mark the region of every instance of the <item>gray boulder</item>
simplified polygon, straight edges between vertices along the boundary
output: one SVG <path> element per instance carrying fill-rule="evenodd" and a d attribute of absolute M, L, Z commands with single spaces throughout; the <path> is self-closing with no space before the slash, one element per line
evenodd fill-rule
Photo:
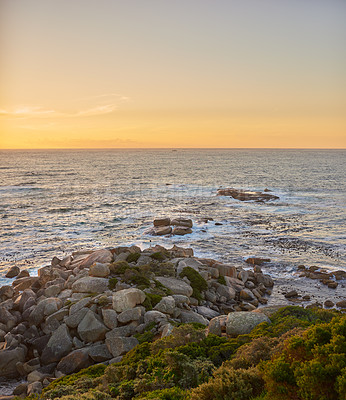
<path fill-rule="evenodd" d="M 7 278 L 13 278 L 17 276 L 20 272 L 20 268 L 18 266 L 15 266 L 11 267 L 8 271 L 5 276 Z"/>
<path fill-rule="evenodd" d="M 135 307 L 135 308 L 123 311 L 123 312 L 119 314 L 117 318 L 119 322 L 125 324 L 132 321 L 137 321 L 141 318 L 142 312 L 141 307 Z"/>
<path fill-rule="evenodd" d="M 89 276 L 98 277 L 105 277 L 109 276 L 110 272 L 110 270 L 107 264 L 105 264 L 97 262 L 90 267 L 89 272 Z"/>
<path fill-rule="evenodd" d="M 217 289 L 217 293 L 221 296 L 223 296 L 225 297 L 227 301 L 235 299 L 236 293 L 236 291 L 231 287 L 220 284 Z"/>
<path fill-rule="evenodd" d="M 99 320 L 94 312 L 90 310 L 88 310 L 84 317 L 78 326 L 78 333 L 81 339 L 85 342 L 95 342 L 104 339 L 105 334 L 108 330 L 106 326 Z"/>
<path fill-rule="evenodd" d="M 233 336 L 237 336 L 243 334 L 248 334 L 259 324 L 263 322 L 271 323 L 270 319 L 264 314 L 259 312 L 251 312 L 241 311 L 239 312 L 233 312 L 228 314 L 226 322 L 226 331 L 227 335 Z"/>
<path fill-rule="evenodd" d="M 145 293 L 139 289 L 133 288 L 127 288 L 129 289 L 124 289 L 117 292 L 113 294 L 113 308 L 115 311 L 120 313 L 126 310 L 134 308 L 137 305 L 143 303 L 146 297 Z"/>
<path fill-rule="evenodd" d="M 136 338 L 132 337 L 121 337 L 114 336 L 107 338 L 105 342 L 107 346 L 108 349 L 113 356 L 113 357 L 117 357 L 122 355 L 133 349 L 133 348 L 139 344 L 138 340 Z"/>
<path fill-rule="evenodd" d="M 197 306 L 197 312 L 204 317 L 210 320 L 211 319 L 216 317 L 220 315 L 220 313 L 216 311 L 209 308 L 210 307 L 201 306 Z"/>
<path fill-rule="evenodd" d="M 159 323 L 157 322 L 165 321 L 167 320 L 167 316 L 161 312 L 153 310 L 146 312 L 144 316 L 144 323 L 147 324 L 151 323 L 152 322 Z"/>
<path fill-rule="evenodd" d="M 222 315 L 212 319 L 209 323 L 208 329 L 208 333 L 219 336 L 223 335 L 221 334 L 226 331 L 226 323 L 227 317 L 226 315 Z"/>
<path fill-rule="evenodd" d="M 113 329 L 117 327 L 117 312 L 111 309 L 103 309 L 102 311 L 102 315 L 104 323 L 109 329 Z"/>
<path fill-rule="evenodd" d="M 29 318 L 29 322 L 34 325 L 39 325 L 47 316 L 52 314 L 59 310 L 62 306 L 63 305 L 61 299 L 55 298 L 46 298 L 48 299 L 43 299 L 32 311 L 30 314 Z"/>
<path fill-rule="evenodd" d="M 52 335 L 49 340 L 45 348 L 42 353 L 41 360 L 43 364 L 48 364 L 60 361 L 61 358 L 65 356 L 71 351 L 72 347 L 72 340 L 66 324 L 62 324 Z"/>
<path fill-rule="evenodd" d="M 173 297 L 171 296 L 166 296 L 168 297 L 163 297 L 159 303 L 154 307 L 154 310 L 159 311 L 163 313 L 172 315 L 174 313 L 175 305 L 175 301 Z"/>
<path fill-rule="evenodd" d="M 18 376 L 16 365 L 19 362 L 25 362 L 25 351 L 23 347 L 18 347 L 14 349 L 6 349 L 0 350 L 0 377 L 12 378 Z"/>
<path fill-rule="evenodd" d="M 113 357 L 112 355 L 105 344 L 95 344 L 95 345 L 88 347 L 88 353 L 90 358 L 95 362 L 102 362 L 110 359 Z"/>
<path fill-rule="evenodd" d="M 179 319 L 180 317 L 181 322 L 186 323 L 200 323 L 207 326 L 209 324 L 208 320 L 201 315 L 192 311 L 184 310 L 182 310 Z"/>
<path fill-rule="evenodd" d="M 108 290 L 108 288 L 109 280 L 104 278 L 95 277 L 91 277 L 87 276 L 88 277 L 83 277 L 79 279 L 72 284 L 72 292 L 87 293 L 102 293 Z"/>
<path fill-rule="evenodd" d="M 192 295 L 193 291 L 192 287 L 184 281 L 180 279 L 171 277 L 157 277 L 156 279 L 163 285 L 170 290 L 173 294 L 177 294 L 184 295 L 188 297 Z"/>

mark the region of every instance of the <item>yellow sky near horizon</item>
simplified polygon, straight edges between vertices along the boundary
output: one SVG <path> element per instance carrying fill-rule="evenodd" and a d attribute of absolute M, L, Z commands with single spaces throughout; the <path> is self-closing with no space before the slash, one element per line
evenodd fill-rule
<path fill-rule="evenodd" d="M 346 4 L 338 0 L 309 2 L 264 0 L 260 5 L 256 0 L 233 1 L 219 0 L 216 4 L 206 0 L 177 1 L 173 3 L 167 0 L 129 1 L 58 0 L 44 1 L 4 0 L 1 4 L 2 62 L 0 73 L 0 149 L 63 148 L 238 148 L 346 148 L 346 57 L 345 50 L 346 28 L 344 22 Z"/>

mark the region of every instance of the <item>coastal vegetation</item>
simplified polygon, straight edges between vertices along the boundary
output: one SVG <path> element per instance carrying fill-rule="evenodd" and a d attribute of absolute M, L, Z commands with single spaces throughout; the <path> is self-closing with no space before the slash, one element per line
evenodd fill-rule
<path fill-rule="evenodd" d="M 212 334 L 206 335 L 205 329 L 202 325 L 183 324 L 174 328 L 172 334 L 161 339 L 144 341 L 126 354 L 120 362 L 107 366 L 99 364 L 56 380 L 45 388 L 39 398 L 43 400 L 61 399 L 66 400 L 78 399 L 89 400 L 115 399 L 120 400 L 140 399 L 177 400 L 317 400 L 344 400 L 346 391 L 346 316 L 340 312 L 291 306 L 280 309 L 271 316 L 271 325 L 265 322 L 257 326 L 250 334 L 233 337 L 220 337 Z"/>

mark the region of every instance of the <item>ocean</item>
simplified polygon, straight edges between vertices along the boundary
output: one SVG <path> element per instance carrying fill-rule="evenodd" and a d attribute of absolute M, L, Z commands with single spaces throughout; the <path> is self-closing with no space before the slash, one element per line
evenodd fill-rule
<path fill-rule="evenodd" d="M 193 247 L 196 256 L 213 258 L 235 265 L 246 266 L 244 259 L 251 256 L 270 258 L 272 262 L 264 269 L 276 279 L 297 281 L 297 265 L 304 265 L 346 270 L 346 182 L 345 150 L 201 149 L 160 149 L 150 150 L 111 149 L 107 150 L 78 150 L 0 151 L 0 285 L 12 283 L 3 276 L 9 267 L 17 265 L 33 274 L 41 267 L 50 263 L 53 256 L 62 257 L 76 250 L 100 248 L 136 244 L 143 248 L 157 244 L 170 247 L 174 244 Z M 155 237 L 145 234 L 154 218 L 163 216 L 192 218 L 194 224 L 193 233 L 185 236 Z M 224 187 L 263 191 L 266 187 L 281 199 L 265 203 L 242 202 L 229 197 L 217 196 L 217 189 Z M 206 223 L 203 218 L 214 219 Z M 338 297 L 343 294 L 340 288 Z"/>

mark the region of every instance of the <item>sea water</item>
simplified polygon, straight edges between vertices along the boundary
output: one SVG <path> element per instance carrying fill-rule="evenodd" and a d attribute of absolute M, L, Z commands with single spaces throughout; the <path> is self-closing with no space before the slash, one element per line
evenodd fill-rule
<path fill-rule="evenodd" d="M 193 247 L 196 256 L 212 258 L 244 267 L 244 259 L 251 256 L 270 258 L 269 272 L 278 279 L 294 277 L 299 264 L 346 270 L 346 215 L 345 150 L 325 150 L 175 149 L 146 150 L 72 150 L 0 151 L 0 285 L 12 283 L 3 275 L 10 266 L 17 265 L 34 274 L 38 268 L 49 264 L 53 256 L 62 257 L 80 249 L 92 249 L 137 244 L 143 248 L 157 244 L 169 247 L 174 244 Z M 194 224 L 193 233 L 185 236 L 152 237 L 146 234 L 154 218 L 163 216 L 192 218 Z M 281 199 L 265 203 L 242 202 L 229 197 L 217 196 L 217 190 L 222 187 L 255 190 L 269 189 Z M 212 221 L 204 222 L 204 218 L 212 218 Z"/>

